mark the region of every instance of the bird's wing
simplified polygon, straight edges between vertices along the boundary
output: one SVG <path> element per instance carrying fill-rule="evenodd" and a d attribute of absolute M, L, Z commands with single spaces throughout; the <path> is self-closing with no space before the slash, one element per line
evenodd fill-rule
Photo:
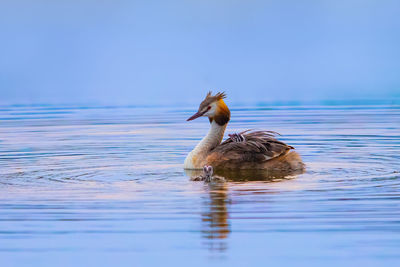
<path fill-rule="evenodd" d="M 234 138 L 228 138 L 218 146 L 212 150 L 209 156 L 211 161 L 217 160 L 222 163 L 222 161 L 228 161 L 231 163 L 236 163 L 240 164 L 247 163 L 261 163 L 278 157 L 287 154 L 293 147 L 286 144 L 276 139 L 275 137 L 278 133 L 270 131 L 252 131 L 248 130 L 238 134 L 244 137 L 244 141 L 237 142 Z"/>

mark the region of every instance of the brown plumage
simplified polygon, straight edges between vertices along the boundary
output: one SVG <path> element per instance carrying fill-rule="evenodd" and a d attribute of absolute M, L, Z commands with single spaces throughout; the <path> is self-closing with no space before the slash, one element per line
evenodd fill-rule
<path fill-rule="evenodd" d="M 204 100 L 200 103 L 199 108 L 199 110 L 205 109 L 204 108 L 212 103 L 220 100 L 226 98 L 226 96 L 225 92 L 219 92 L 214 96 L 212 96 L 212 92 L 210 91 L 209 91 L 206 96 Z"/>
<path fill-rule="evenodd" d="M 283 142 L 276 139 L 275 137 L 278 133 L 271 131 L 254 131 L 247 130 L 238 134 L 244 137 L 244 141 L 236 142 L 232 136 L 210 151 L 206 159 L 209 164 L 213 164 L 215 168 L 231 168 L 244 169 L 259 168 L 261 163 L 262 164 L 273 159 L 281 157 L 287 154 L 291 150 L 295 148 L 288 145 Z"/>
<path fill-rule="evenodd" d="M 246 160 L 250 160 L 254 158 L 256 161 L 261 155 L 263 160 L 267 160 L 286 154 L 289 150 L 294 148 L 282 142 L 277 140 L 275 137 L 278 133 L 271 131 L 254 131 L 247 130 L 238 134 L 244 136 L 244 141 L 240 142 L 233 141 L 231 137 L 226 140 L 214 149 L 211 151 L 224 154 L 229 153 L 233 153 L 237 156 L 246 158 Z"/>
<path fill-rule="evenodd" d="M 210 165 L 216 170 L 240 169 L 245 170 L 257 169 L 258 170 L 281 171 L 303 170 L 304 166 L 299 155 L 294 151 L 292 146 L 288 145 L 283 142 L 276 139 L 277 133 L 272 131 L 252 131 L 248 130 L 243 132 L 230 135 L 228 139 L 221 143 L 227 124 L 230 119 L 230 113 L 229 109 L 223 100 L 226 96 L 225 93 L 218 93 L 213 97 L 210 91 L 201 103 L 198 112 L 187 120 L 192 120 L 202 116 L 208 117 L 211 125 L 210 131 L 186 158 L 184 165 L 185 169 L 199 169 L 206 165 Z"/>

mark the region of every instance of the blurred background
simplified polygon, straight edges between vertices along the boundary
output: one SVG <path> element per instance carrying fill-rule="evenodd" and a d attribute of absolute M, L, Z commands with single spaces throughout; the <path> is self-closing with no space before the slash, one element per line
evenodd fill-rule
<path fill-rule="evenodd" d="M 400 4 L 399 0 L 292 1 L 288 0 L 272 1 L 263 0 L 175 1 L 162 1 L 86 0 L 82 1 L 20 0 L 3 0 L 0 4 L 0 104 L 62 104 L 163 105 L 198 102 L 208 90 L 223 90 L 228 92 L 230 103 L 284 102 L 347 101 L 397 101 L 400 97 Z"/>
<path fill-rule="evenodd" d="M 0 0 L 0 266 L 179 266 L 188 262 L 193 266 L 400 266 L 400 0 L 394 0 L 240 0 L 127 1 L 123 0 Z M 227 182 L 221 184 L 194 182 L 183 171 L 183 160 L 209 129 L 207 118 L 186 122 L 209 90 L 227 92 L 232 115 L 226 134 L 249 129 L 272 130 L 282 134 L 279 139 L 294 146 L 306 164 L 307 172 L 297 176 L 263 178 L 257 175 L 235 179 L 226 176 Z"/>

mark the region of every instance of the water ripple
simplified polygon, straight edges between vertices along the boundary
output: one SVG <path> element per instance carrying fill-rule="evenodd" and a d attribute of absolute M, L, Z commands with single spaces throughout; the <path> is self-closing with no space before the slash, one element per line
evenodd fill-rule
<path fill-rule="evenodd" d="M 400 230 L 400 106 L 393 105 L 319 106 L 266 106 L 236 107 L 232 109 L 232 120 L 227 129 L 228 133 L 250 128 L 272 130 L 282 133 L 281 139 L 295 146 L 307 165 L 307 172 L 301 175 L 268 179 L 230 180 L 223 184 L 211 185 L 189 181 L 181 167 L 186 154 L 207 131 L 208 122 L 201 119 L 188 123 L 184 120 L 195 110 L 191 107 L 174 108 L 164 107 L 60 107 L 40 106 L 2 106 L 0 112 L 0 257 L 31 257 L 52 251 L 66 259 L 79 251 L 102 253 L 134 253 L 139 258 L 147 253 L 179 255 L 183 252 L 189 255 L 224 255 L 222 261 L 233 259 L 241 253 L 251 253 L 262 248 L 264 257 L 282 256 L 289 259 L 295 251 L 300 251 L 291 265 L 317 257 L 344 259 L 349 250 L 355 251 L 351 258 L 360 260 L 380 258 L 399 261 Z M 79 237 L 79 245 L 74 241 Z"/>

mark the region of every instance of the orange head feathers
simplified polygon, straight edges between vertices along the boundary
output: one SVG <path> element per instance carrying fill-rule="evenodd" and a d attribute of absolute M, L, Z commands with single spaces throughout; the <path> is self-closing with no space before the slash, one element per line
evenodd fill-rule
<path fill-rule="evenodd" d="M 195 119 L 202 116 L 206 116 L 209 118 L 210 122 L 214 121 L 220 125 L 225 125 L 230 119 L 230 111 L 229 109 L 223 100 L 227 95 L 223 92 L 219 92 L 213 96 L 210 90 L 206 96 L 206 97 L 201 103 L 199 107 L 198 112 L 188 119 L 188 121 Z"/>

